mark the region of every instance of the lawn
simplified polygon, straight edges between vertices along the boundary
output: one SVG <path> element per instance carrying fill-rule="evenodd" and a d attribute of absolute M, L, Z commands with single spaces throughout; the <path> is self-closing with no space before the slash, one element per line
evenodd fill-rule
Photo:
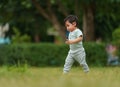
<path fill-rule="evenodd" d="M 20 68 L 10 67 L 1 67 L 0 70 L 0 87 L 120 87 L 120 67 L 113 67 L 91 68 L 89 73 L 85 74 L 82 70 L 81 68 L 77 67 L 72 68 L 69 74 L 65 75 L 62 74 L 62 68 L 60 67 L 50 67 L 38 68 L 30 67 L 24 68 L 18 67 Z"/>

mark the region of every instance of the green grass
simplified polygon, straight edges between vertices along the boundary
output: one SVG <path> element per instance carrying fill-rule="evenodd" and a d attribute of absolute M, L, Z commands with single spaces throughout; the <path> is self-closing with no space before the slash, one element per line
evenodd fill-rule
<path fill-rule="evenodd" d="M 90 72 L 86 74 L 83 72 L 81 68 L 77 67 L 72 68 L 69 74 L 65 75 L 62 74 L 62 68 L 56 67 L 58 68 L 26 68 L 18 67 L 20 68 L 12 67 L 1 67 L 0 70 L 0 87 L 120 87 L 120 67 L 113 67 L 95 68 L 91 68 Z"/>

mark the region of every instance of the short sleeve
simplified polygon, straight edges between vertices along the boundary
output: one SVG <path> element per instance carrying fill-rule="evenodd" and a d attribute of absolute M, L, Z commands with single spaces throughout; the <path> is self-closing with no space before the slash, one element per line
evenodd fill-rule
<path fill-rule="evenodd" d="M 77 37 L 81 37 L 79 36 L 83 35 L 81 30 L 78 29 L 76 33 Z"/>

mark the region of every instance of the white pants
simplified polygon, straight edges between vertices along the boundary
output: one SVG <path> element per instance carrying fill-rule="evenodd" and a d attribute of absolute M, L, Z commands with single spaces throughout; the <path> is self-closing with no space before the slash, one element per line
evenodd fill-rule
<path fill-rule="evenodd" d="M 80 52 L 72 53 L 68 53 L 67 57 L 65 61 L 63 72 L 64 73 L 66 73 L 70 71 L 72 64 L 73 66 L 74 61 L 77 61 L 82 67 L 84 71 L 84 72 L 88 72 L 89 70 L 89 68 L 86 62 L 86 56 L 85 51 L 78 51 Z"/>

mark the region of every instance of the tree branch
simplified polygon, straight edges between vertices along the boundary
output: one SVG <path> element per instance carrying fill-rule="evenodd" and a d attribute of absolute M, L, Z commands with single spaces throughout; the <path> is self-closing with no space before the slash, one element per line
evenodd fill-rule
<path fill-rule="evenodd" d="M 50 20 L 50 17 L 46 11 L 42 8 L 40 4 L 37 4 L 39 3 L 35 0 L 32 0 L 33 3 L 38 10 L 40 14 L 44 16 L 46 19 Z"/>
<path fill-rule="evenodd" d="M 49 14 L 51 18 L 54 13 L 52 10 L 51 5 L 51 4 L 50 0 L 47 0 L 47 9 L 49 13 Z"/>

